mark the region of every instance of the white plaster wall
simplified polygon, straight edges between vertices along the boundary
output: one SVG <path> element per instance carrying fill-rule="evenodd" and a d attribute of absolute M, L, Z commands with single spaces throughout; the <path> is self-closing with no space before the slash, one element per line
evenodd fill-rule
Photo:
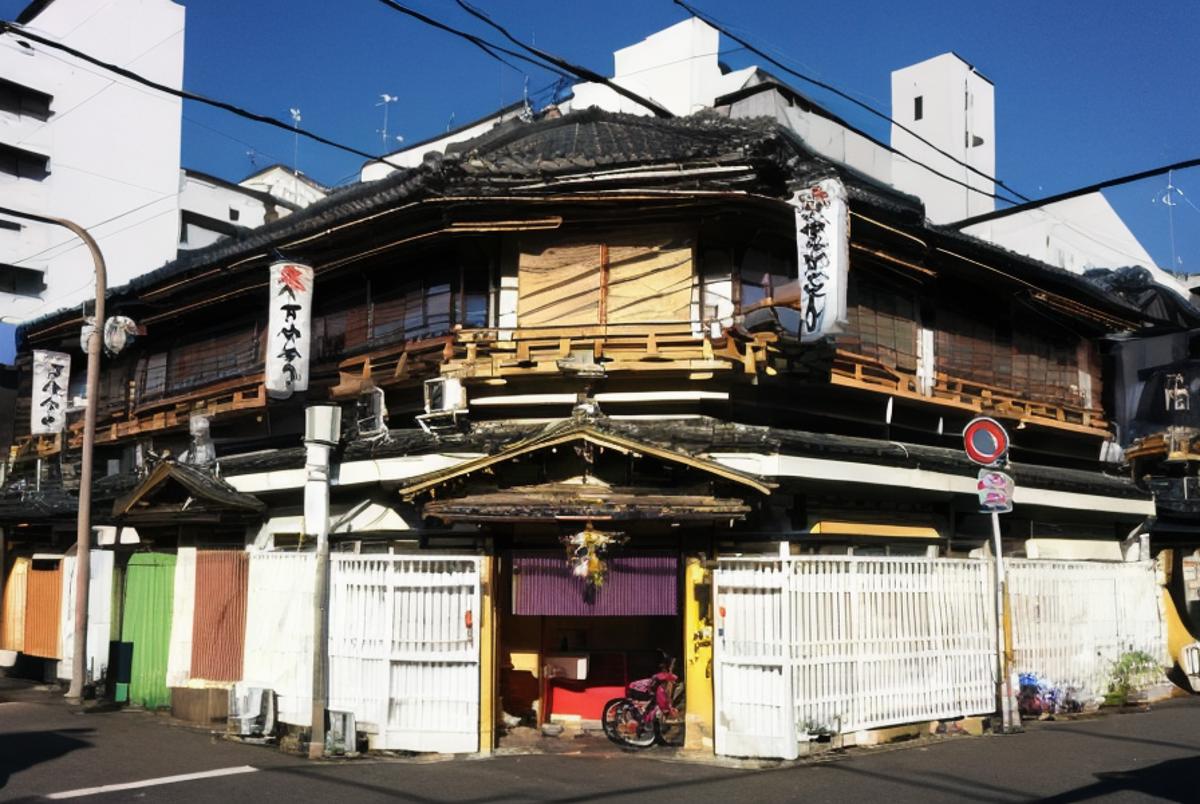
<path fill-rule="evenodd" d="M 182 211 L 192 212 L 236 226 L 253 228 L 266 224 L 267 206 L 261 199 L 219 183 L 210 182 L 206 177 L 185 171 L 179 171 L 179 204 Z M 188 243 L 179 243 L 179 249 L 195 249 L 220 239 L 221 235 L 214 233 L 197 238 L 194 228 L 189 228 Z M 290 214 L 291 210 L 281 205 L 272 205 L 273 211 L 280 217 Z M 231 210 L 237 210 L 237 220 L 231 219 Z"/>
<path fill-rule="evenodd" d="M 97 239 L 108 264 L 110 286 L 121 284 L 172 259 L 176 250 L 179 214 L 178 197 L 181 101 L 34 43 L 21 47 L 19 35 L 0 36 L 0 76 L 52 95 L 51 115 L 46 121 L 0 113 L 0 142 L 49 155 L 49 175 L 41 180 L 0 175 L 0 205 L 72 219 L 89 229 Z M 109 62 L 120 64 L 157 82 L 178 88 L 182 85 L 185 9 L 170 0 L 57 0 L 27 26 L 30 30 Z M 0 315 L 10 322 L 36 317 L 94 296 L 92 261 L 87 250 L 69 232 L 57 227 L 23 221 L 19 232 L 0 229 L 0 262 L 46 271 L 47 289 L 39 299 L 0 293 Z"/>
<path fill-rule="evenodd" d="M 961 229 L 966 233 L 1024 255 L 1078 274 L 1093 268 L 1114 268 L 1137 265 L 1149 269 L 1157 283 L 1175 291 L 1187 300 L 1189 292 L 1184 282 L 1155 265 L 1151 257 L 1102 194 L 1097 192 L 981 222 Z"/>
<path fill-rule="evenodd" d="M 892 117 L 942 150 L 988 176 L 995 176 L 994 88 L 991 83 L 955 54 L 947 53 L 892 72 Z M 989 193 L 994 192 L 994 184 L 894 125 L 891 130 L 891 146 L 914 160 L 893 156 L 892 182 L 898 189 L 920 197 L 925 205 L 927 218 L 936 223 L 948 223 L 992 211 L 994 200 L 938 176 L 917 164 L 922 163 L 952 178 Z M 914 99 L 918 96 L 923 97 L 923 118 L 914 120 Z M 974 136 L 983 138 L 981 145 L 968 145 Z"/>
<path fill-rule="evenodd" d="M 326 197 L 327 193 L 302 177 L 297 179 L 290 170 L 280 165 L 275 165 L 259 173 L 246 178 L 238 184 L 249 189 L 267 193 L 302 208 L 306 207 Z"/>
<path fill-rule="evenodd" d="M 684 116 L 712 106 L 716 98 L 746 86 L 755 76 L 757 70 L 754 66 L 722 75 L 718 58 L 719 32 L 697 18 L 691 18 L 652 34 L 642 41 L 614 52 L 614 82 L 657 103 L 676 115 Z M 620 95 L 605 85 L 587 82 L 574 86 L 574 97 L 563 105 L 565 109 L 582 109 L 594 106 L 612 111 L 646 115 L 652 113 L 643 106 Z"/>
<path fill-rule="evenodd" d="M 368 162 L 362 169 L 361 180 L 365 182 L 384 178 L 397 170 L 393 165 L 409 168 L 418 167 L 422 162 L 425 154 L 431 152 L 444 153 L 448 145 L 469 140 L 491 131 L 496 125 L 519 116 L 523 111 L 519 109 L 490 116 L 473 125 L 449 133 L 443 137 L 421 143 L 387 155 L 390 164 L 379 162 Z"/>
<path fill-rule="evenodd" d="M 891 184 L 892 154 L 868 138 L 822 115 L 807 110 L 776 90 L 766 90 L 734 102 L 728 108 L 730 118 L 772 117 L 796 133 L 807 146 L 822 156 L 850 166 L 886 184 Z"/>

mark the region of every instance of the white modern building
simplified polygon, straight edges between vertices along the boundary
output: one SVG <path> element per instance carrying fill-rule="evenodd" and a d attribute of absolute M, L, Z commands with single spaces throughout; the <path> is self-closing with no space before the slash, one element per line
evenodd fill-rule
<path fill-rule="evenodd" d="M 265 194 L 282 201 L 296 209 L 301 209 L 326 197 L 330 193 L 330 188 L 312 179 L 301 172 L 280 164 L 274 164 L 257 171 L 238 182 L 239 187 Z"/>
<path fill-rule="evenodd" d="M 949 223 L 993 211 L 995 201 L 986 194 L 995 192 L 992 177 L 996 174 L 994 88 L 991 82 L 970 64 L 954 53 L 945 53 L 928 60 L 894 71 L 891 76 L 892 115 L 891 146 L 905 156 L 893 155 L 891 182 L 897 188 L 922 198 L 928 218 L 935 223 Z M 937 176 L 929 167 L 962 184 Z"/>
<path fill-rule="evenodd" d="M 97 240 L 108 264 L 110 286 L 120 284 L 175 257 L 178 239 L 181 100 L 146 87 L 13 33 L 0 37 L 0 206 L 69 219 L 87 228 Z M 162 84 L 177 88 L 182 86 L 185 9 L 171 0 L 115 0 L 99 4 L 89 0 L 39 0 L 25 9 L 16 20 L 33 33 L 126 68 Z M 6 217 L 0 223 L 0 315 L 6 323 L 17 323 L 94 297 L 93 264 L 88 251 L 74 235 L 61 227 Z"/>
<path fill-rule="evenodd" d="M 184 169 L 179 172 L 179 193 L 180 213 L 177 250 L 190 250 L 207 246 L 223 237 L 235 235 L 239 230 L 255 228 L 279 219 L 301 207 L 263 190 L 251 189 L 243 184 L 235 184 L 195 170 Z M 304 188 L 310 187 L 305 179 Z"/>
<path fill-rule="evenodd" d="M 238 183 L 180 168 L 182 101 L 18 34 L 0 35 L 0 206 L 70 220 L 83 226 L 95 237 L 106 259 L 109 287 L 116 287 L 175 258 L 180 250 L 196 249 L 243 229 L 260 226 L 324 198 L 329 189 L 293 170 L 276 164 L 260 170 Z M 36 0 L 16 18 L 31 34 L 55 41 L 169 87 L 183 87 L 185 8 L 172 0 Z M 12 325 L 94 298 L 93 265 L 89 252 L 77 238 L 63 227 L 0 215 L 0 363 L 12 353 Z"/>

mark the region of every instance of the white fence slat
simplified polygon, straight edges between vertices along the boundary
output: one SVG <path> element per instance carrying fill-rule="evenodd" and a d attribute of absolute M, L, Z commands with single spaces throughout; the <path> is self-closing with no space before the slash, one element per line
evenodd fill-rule
<path fill-rule="evenodd" d="M 722 559 L 714 576 L 714 597 L 719 611 L 715 658 L 717 685 L 717 752 L 726 755 L 793 757 L 798 753 L 797 738 L 815 732 L 846 732 L 893 724 L 987 712 L 994 708 L 994 643 L 987 564 L 977 560 L 819 556 L 760 559 Z"/>
<path fill-rule="evenodd" d="M 477 752 L 479 741 L 479 687 L 480 558 L 472 556 L 390 556 L 334 555 L 331 560 L 330 651 L 330 708 L 353 711 L 357 721 L 373 734 L 372 747 L 401 750 L 452 752 Z M 467 625 L 468 611 L 473 621 Z"/>
<path fill-rule="evenodd" d="M 1142 651 L 1167 665 L 1164 627 L 1159 606 L 1160 591 L 1153 562 L 1121 563 L 1009 559 L 1009 597 L 1012 610 L 1015 671 L 1033 674 L 1049 686 L 1074 691 L 1081 700 L 1103 696 L 1107 689 L 1114 663 L 1127 651 Z"/>

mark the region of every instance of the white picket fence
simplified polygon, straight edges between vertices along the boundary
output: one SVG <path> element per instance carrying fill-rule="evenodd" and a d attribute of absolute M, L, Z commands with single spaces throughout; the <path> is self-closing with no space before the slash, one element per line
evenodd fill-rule
<path fill-rule="evenodd" d="M 353 555 L 334 555 L 331 565 L 329 662 L 330 709 L 353 711 L 359 724 L 372 734 L 371 747 L 414 751 L 469 752 L 478 751 L 480 699 L 480 559 L 476 557 Z"/>
<path fill-rule="evenodd" d="M 715 646 L 717 719 L 716 750 L 725 755 L 796 757 L 799 741 L 816 732 L 846 732 L 886 725 L 987 712 L 994 709 L 995 634 L 988 564 L 975 560 L 902 558 L 806 556 L 768 559 L 722 559 L 714 576 L 718 631 Z"/>
<path fill-rule="evenodd" d="M 1164 626 L 1160 608 L 1160 593 L 1153 562 L 1115 563 L 1010 559 L 1006 562 L 1009 573 L 1009 596 L 1013 620 L 1014 670 L 1033 674 L 1052 687 L 1077 690 L 1081 698 L 1097 698 L 1106 692 L 1115 662 L 1126 652 L 1141 651 L 1167 666 Z"/>

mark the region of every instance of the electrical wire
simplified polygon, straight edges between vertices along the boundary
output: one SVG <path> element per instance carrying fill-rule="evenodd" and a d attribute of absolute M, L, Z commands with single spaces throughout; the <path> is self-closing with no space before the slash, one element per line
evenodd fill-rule
<path fill-rule="evenodd" d="M 678 5 L 757 55 L 796 78 L 830 92 L 890 123 L 953 162 L 984 179 L 990 181 L 1022 201 L 1032 200 L 1009 186 L 998 178 L 991 176 L 949 153 L 879 110 L 828 83 L 812 77 L 791 68 L 732 32 L 711 17 L 693 7 L 683 0 L 672 0 Z M 931 167 L 885 145 L 890 150 L 922 167 L 934 171 Z M 1007 200 L 997 195 L 972 187 L 962 182 L 957 182 L 968 188 L 999 200 Z"/>
<path fill-rule="evenodd" d="M 534 60 L 523 54 L 485 40 L 475 35 L 441 22 L 417 11 L 392 0 L 378 0 L 384 5 L 396 12 L 406 15 L 423 23 L 468 41 L 499 62 L 522 74 L 523 71 L 498 55 L 502 53 L 558 75 L 569 80 L 574 77 L 547 64 Z"/>
<path fill-rule="evenodd" d="M 10 33 L 71 55 L 76 58 L 114 73 L 142 85 L 184 100 L 189 100 L 218 108 L 249 120 L 266 124 L 372 161 L 381 161 L 399 169 L 404 168 L 389 161 L 385 156 L 379 156 L 338 142 L 275 118 L 246 110 L 231 103 L 158 83 L 139 74 L 118 65 L 106 62 L 62 43 L 30 32 L 21 26 L 7 21 L 0 21 L 0 34 Z"/>
<path fill-rule="evenodd" d="M 1018 212 L 1039 208 L 1113 187 L 1159 176 L 1171 172 L 1191 168 L 1200 167 L 1200 158 L 1193 158 L 1105 180 L 1031 201 L 1003 210 L 978 215 L 949 225 L 953 228 L 960 229 L 971 225 Z"/>
<path fill-rule="evenodd" d="M 493 20 L 485 13 L 475 8 L 463 0 L 457 0 L 458 5 L 470 14 L 496 30 L 511 42 L 542 59 L 587 81 L 603 84 L 624 97 L 637 103 L 661 118 L 675 117 L 672 113 L 660 105 L 640 95 L 585 67 L 573 64 L 559 57 L 520 41 L 501 25 Z M 393 0 L 382 0 L 391 6 Z"/>

